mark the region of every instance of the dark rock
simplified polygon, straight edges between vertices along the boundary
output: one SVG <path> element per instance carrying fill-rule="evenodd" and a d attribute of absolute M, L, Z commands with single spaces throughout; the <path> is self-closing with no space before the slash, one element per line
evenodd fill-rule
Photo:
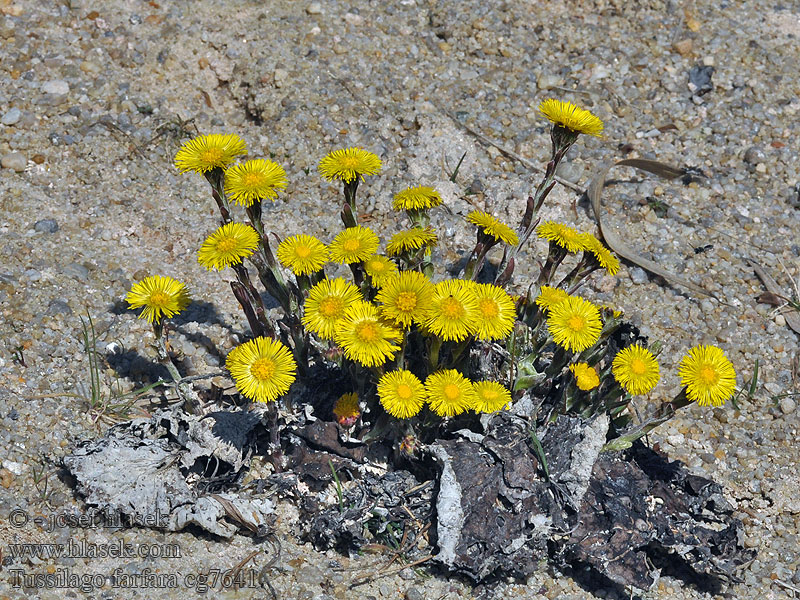
<path fill-rule="evenodd" d="M 44 219 L 37 221 L 34 225 L 34 230 L 38 232 L 47 233 L 56 233 L 59 229 L 58 223 L 53 219 Z"/>
<path fill-rule="evenodd" d="M 713 90 L 712 77 L 714 70 L 714 66 L 696 65 L 690 69 L 689 76 L 689 87 L 693 94 L 697 96 L 701 96 Z"/>
<path fill-rule="evenodd" d="M 72 310 L 68 304 L 68 303 L 63 300 L 59 299 L 55 299 L 50 302 L 46 311 L 46 314 L 51 316 L 58 314 L 72 314 Z"/>

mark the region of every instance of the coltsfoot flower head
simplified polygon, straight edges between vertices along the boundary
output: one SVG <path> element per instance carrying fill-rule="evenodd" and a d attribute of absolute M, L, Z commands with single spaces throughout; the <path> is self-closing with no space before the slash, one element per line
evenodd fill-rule
<path fill-rule="evenodd" d="M 304 315 L 302 319 L 303 325 L 310 331 L 317 334 L 321 339 L 332 339 L 338 324 L 344 317 L 346 310 L 354 303 L 363 299 L 359 289 L 351 283 L 341 278 L 334 279 L 324 279 L 311 288 L 304 305 Z"/>
<path fill-rule="evenodd" d="M 539 106 L 540 112 L 555 125 L 563 127 L 575 133 L 579 133 L 601 137 L 603 129 L 603 121 L 589 111 L 581 108 L 571 103 L 553 99 L 544 99 Z"/>
<path fill-rule="evenodd" d="M 239 346 L 230 352 L 226 360 L 226 366 L 230 372 L 239 392 L 250 400 L 264 402 L 272 401 L 286 393 L 295 379 L 296 364 L 288 348 L 278 341 L 262 337 L 258 337 Z"/>
<path fill-rule="evenodd" d="M 599 311 L 595 305 L 578 296 L 571 296 L 551 308 L 548 317 L 548 329 L 555 342 L 568 350 L 579 352 L 594 345 L 599 338 L 602 329 L 602 325 Z"/>
<path fill-rule="evenodd" d="M 736 387 L 736 374 L 732 364 L 720 348 L 713 346 L 698 345 L 690 350 L 688 355 L 684 356 L 679 367 L 679 376 L 682 384 L 686 389 L 686 394 L 689 399 L 702 406 L 708 405 L 721 406 L 733 395 Z"/>
<path fill-rule="evenodd" d="M 399 232 L 392 237 L 386 247 L 386 253 L 390 256 L 396 256 L 405 251 L 411 251 L 418 250 L 424 246 L 429 250 L 438 243 L 438 239 L 431 227 L 413 227 L 411 229 Z"/>
<path fill-rule="evenodd" d="M 408 328 L 414 320 L 419 323 L 424 321 L 434 292 L 434 286 L 426 276 L 416 271 L 403 271 L 402 273 L 386 278 L 376 298 L 377 302 L 381 303 L 381 312 L 384 317 L 399 324 L 404 328 Z"/>
<path fill-rule="evenodd" d="M 150 276 L 133 285 L 126 297 L 130 309 L 145 307 L 138 318 L 147 320 L 151 323 L 159 323 L 163 316 L 170 318 L 179 313 L 191 302 L 185 284 L 166 276 Z"/>
<path fill-rule="evenodd" d="M 287 184 L 287 179 L 283 167 L 269 160 L 263 159 L 256 159 L 230 167 L 225 172 L 225 182 L 224 191 L 232 201 L 243 206 L 247 207 L 263 199 L 270 199 L 274 201 L 277 197 L 277 190 L 285 188 Z"/>
<path fill-rule="evenodd" d="M 428 376 L 425 383 L 426 392 L 431 410 L 440 416 L 446 417 L 460 414 L 477 405 L 477 395 L 471 381 L 467 379 L 456 370 L 449 369 L 435 372 Z"/>
<path fill-rule="evenodd" d="M 544 285 L 540 289 L 540 293 L 534 302 L 544 310 L 548 311 L 555 305 L 560 302 L 569 298 L 569 294 L 565 290 L 561 288 Z"/>
<path fill-rule="evenodd" d="M 377 287 L 381 287 L 387 278 L 398 273 L 397 265 L 391 260 L 384 255 L 374 254 L 363 261 L 364 270 L 371 279 L 373 286 Z"/>
<path fill-rule="evenodd" d="M 595 369 L 584 362 L 569 365 L 569 369 L 575 377 L 578 388 L 584 391 L 589 391 L 595 388 L 599 385 L 599 377 Z"/>
<path fill-rule="evenodd" d="M 474 382 L 473 387 L 476 394 L 476 398 L 472 407 L 477 412 L 489 413 L 498 411 L 508 406 L 511 401 L 511 395 L 509 390 L 497 382 L 489 381 Z"/>
<path fill-rule="evenodd" d="M 364 175 L 373 175 L 379 173 L 381 168 L 381 162 L 378 156 L 370 152 L 356 147 L 335 150 L 324 157 L 319 164 L 319 172 L 326 179 L 330 181 L 339 180 L 348 183 L 359 178 L 363 181 Z"/>
<path fill-rule="evenodd" d="M 441 195 L 433 188 L 425 186 L 419 186 L 409 188 L 396 194 L 393 200 L 392 207 L 395 210 L 408 210 L 410 211 L 423 210 L 438 206 L 442 203 Z"/>
<path fill-rule="evenodd" d="M 612 363 L 612 374 L 625 391 L 633 395 L 641 395 L 649 392 L 655 387 L 660 377 L 660 370 L 656 359 L 650 351 L 637 344 L 625 348 L 616 355 Z"/>
<path fill-rule="evenodd" d="M 424 404 L 426 397 L 425 385 L 412 373 L 406 370 L 396 370 L 387 373 L 380 378 L 377 388 L 380 402 L 386 412 L 395 417 L 403 419 L 412 417 L 418 414 Z"/>
<path fill-rule="evenodd" d="M 278 259 L 282 265 L 288 268 L 296 275 L 309 275 L 322 269 L 329 258 L 329 252 L 325 245 L 315 237 L 303 234 L 298 234 L 284 239 L 278 246 L 276 253 Z"/>
<path fill-rule="evenodd" d="M 330 244 L 329 247 L 331 258 L 334 262 L 351 264 L 361 262 L 368 258 L 376 252 L 379 244 L 379 239 L 376 234 L 369 229 L 361 226 L 354 226 L 346 229 L 339 233 Z"/>
<path fill-rule="evenodd" d="M 232 265 L 241 263 L 244 258 L 250 256 L 258 246 L 259 240 L 259 235 L 251 226 L 238 223 L 228 223 L 220 227 L 207 238 L 198 252 L 198 262 L 208 270 L 215 269 L 219 270 Z"/>
<path fill-rule="evenodd" d="M 430 305 L 430 309 L 423 324 L 426 329 L 446 341 L 460 341 L 477 331 L 479 308 L 478 299 L 473 288 L 462 280 L 444 280 L 435 285 Z"/>
<path fill-rule="evenodd" d="M 500 241 L 509 245 L 517 245 L 519 241 L 516 233 L 507 225 L 501 222 L 487 212 L 476 210 L 471 212 L 467 216 L 467 220 L 481 229 L 487 235 L 493 237 L 496 241 Z"/>
<path fill-rule="evenodd" d="M 197 137 L 183 144 L 175 156 L 174 165 L 182 174 L 191 171 L 202 173 L 218 168 L 225 168 L 235 160 L 237 156 L 246 155 L 247 151 L 244 141 L 235 134 L 210 134 Z"/>
<path fill-rule="evenodd" d="M 583 236 L 577 231 L 566 225 L 552 221 L 546 221 L 538 226 L 536 230 L 537 234 L 540 238 L 546 239 L 554 243 L 572 253 L 576 253 L 585 249 Z"/>
<path fill-rule="evenodd" d="M 615 275 L 619 270 L 620 264 L 618 260 L 605 245 L 592 234 L 587 232 L 582 234 L 584 250 L 592 255 L 599 265 L 607 271 L 611 275 Z"/>
<path fill-rule="evenodd" d="M 473 290 L 478 300 L 478 309 L 476 317 L 477 329 L 477 337 L 482 340 L 495 340 L 507 338 L 513 329 L 516 318 L 515 303 L 509 294 L 501 287 L 491 284 L 475 284 Z"/>
<path fill-rule="evenodd" d="M 333 413 L 340 425 L 344 427 L 350 427 L 357 421 L 361 414 L 360 406 L 358 397 L 356 393 L 345 393 L 334 404 L 333 409 Z"/>
<path fill-rule="evenodd" d="M 334 335 L 334 340 L 337 345 L 341 346 L 347 358 L 368 367 L 382 365 L 398 351 L 400 347 L 394 344 L 402 338 L 402 332 L 379 317 L 378 309 L 373 304 L 363 301 L 356 301 L 345 312 L 343 319 L 338 323 Z"/>

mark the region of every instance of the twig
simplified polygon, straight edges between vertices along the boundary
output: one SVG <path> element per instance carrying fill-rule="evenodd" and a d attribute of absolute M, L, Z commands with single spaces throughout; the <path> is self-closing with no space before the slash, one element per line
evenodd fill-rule
<path fill-rule="evenodd" d="M 359 586 L 381 577 L 389 576 L 402 571 L 408 568 L 412 568 L 433 558 L 432 554 L 397 568 L 386 571 L 373 574 L 357 580 L 350 584 L 349 589 Z"/>

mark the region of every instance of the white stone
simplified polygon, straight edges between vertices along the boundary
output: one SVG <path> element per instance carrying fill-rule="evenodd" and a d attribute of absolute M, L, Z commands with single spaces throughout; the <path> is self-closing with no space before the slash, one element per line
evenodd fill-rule
<path fill-rule="evenodd" d="M 15 107 L 7 111 L 3 116 L 1 120 L 3 125 L 13 125 L 17 123 L 20 119 L 22 115 L 21 110 Z"/>
<path fill-rule="evenodd" d="M 53 80 L 43 83 L 41 88 L 42 92 L 57 95 L 64 95 L 68 93 L 70 89 L 69 85 L 66 81 L 62 80 Z"/>

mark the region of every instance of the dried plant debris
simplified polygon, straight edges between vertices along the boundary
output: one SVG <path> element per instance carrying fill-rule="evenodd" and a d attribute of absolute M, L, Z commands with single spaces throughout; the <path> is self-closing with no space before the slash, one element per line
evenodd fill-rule
<path fill-rule="evenodd" d="M 660 567 L 673 573 L 680 573 L 704 587 L 714 589 L 720 581 L 738 581 L 736 571 L 754 558 L 756 551 L 743 549 L 743 524 L 732 516 L 733 509 L 723 497 L 721 487 L 708 479 L 691 474 L 679 461 L 670 461 L 638 442 L 626 453 L 603 453 L 597 462 L 574 529 L 563 547 L 561 556 L 567 563 L 586 563 L 616 583 L 647 590 L 657 582 Z"/>
<path fill-rule="evenodd" d="M 478 582 L 494 576 L 528 576 L 548 554 L 563 564 L 589 566 L 619 585 L 648 589 L 657 581 L 659 569 L 652 565 L 681 564 L 686 578 L 698 582 L 736 580 L 736 570 L 751 559 L 755 553 L 742 549 L 742 524 L 732 517 L 732 509 L 723 498 L 718 484 L 690 474 L 679 462 L 670 462 L 638 443 L 626 453 L 600 453 L 608 422 L 563 417 L 540 434 L 547 468 L 540 460 L 525 422 L 503 413 L 494 418 L 483 436 L 471 432 L 463 437 L 439 442 L 429 448 L 441 471 L 437 504 L 437 562 Z"/>
<path fill-rule="evenodd" d="M 302 507 L 304 518 L 304 536 L 319 549 L 336 548 L 344 552 L 354 552 L 362 550 L 372 544 L 381 544 L 393 549 L 401 546 L 401 540 L 411 547 L 425 531 L 432 518 L 433 492 L 433 481 L 421 483 L 409 471 L 397 470 L 382 475 L 368 474 L 356 481 L 343 495 L 339 504 L 332 506 L 322 506 L 312 497 L 305 497 Z"/>
<path fill-rule="evenodd" d="M 82 442 L 72 454 L 63 458 L 63 465 L 76 480 L 78 492 L 85 498 L 86 503 L 109 516 L 132 525 L 148 525 L 175 532 L 192 524 L 220 537 L 229 538 L 241 529 L 254 533 L 263 532 L 269 523 L 274 507 L 271 500 L 240 496 L 220 491 L 233 485 L 243 474 L 253 449 L 255 433 L 261 419 L 252 413 L 219 411 L 200 416 L 189 415 L 178 409 L 159 412 L 148 419 L 138 419 L 111 428 L 103 438 Z"/>
<path fill-rule="evenodd" d="M 380 549 L 402 554 L 407 560 L 436 546 L 435 562 L 478 583 L 506 576 L 526 578 L 548 558 L 563 566 L 588 567 L 622 587 L 652 588 L 662 569 L 713 590 L 722 580 L 736 581 L 736 571 L 753 558 L 755 552 L 742 549 L 742 527 L 716 483 L 690 473 L 680 462 L 671 462 L 638 442 L 625 452 L 603 453 L 610 424 L 605 413 L 590 419 L 561 415 L 552 423 L 533 430 L 525 411 L 506 411 L 482 418 L 483 432 L 461 429 L 426 447 L 419 460 L 407 463 L 415 472 L 387 467 L 387 446 L 377 443 L 368 446 L 347 436 L 335 423 L 302 418 L 282 439 L 291 472 L 255 481 L 243 489 L 238 486 L 253 454 L 263 448 L 258 441 L 269 434 L 256 413 L 214 412 L 199 418 L 175 409 L 111 428 L 104 438 L 83 443 L 63 461 L 89 505 L 130 523 L 177 531 L 191 525 L 227 539 L 239 531 L 261 538 L 269 533 L 274 505 L 260 493 L 276 486 L 300 504 L 302 534 L 318 548 L 352 553 Z"/>

